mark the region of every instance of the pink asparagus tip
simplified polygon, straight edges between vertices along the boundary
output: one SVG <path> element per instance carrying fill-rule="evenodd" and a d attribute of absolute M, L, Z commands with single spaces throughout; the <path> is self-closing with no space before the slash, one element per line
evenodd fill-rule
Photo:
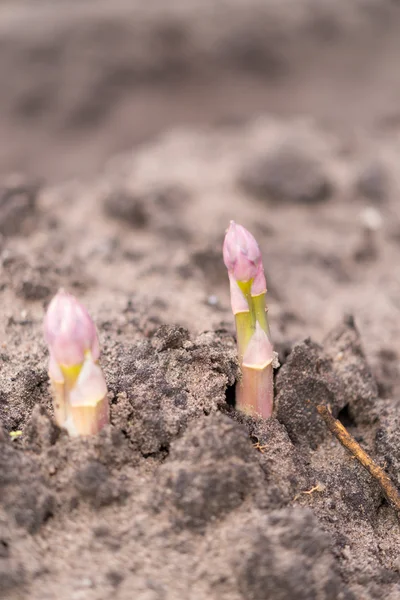
<path fill-rule="evenodd" d="M 225 237 L 223 248 L 223 256 L 225 264 L 228 270 L 237 281 L 244 282 L 254 279 L 262 268 L 261 253 L 258 245 L 251 233 L 242 226 L 237 224 L 233 221 L 231 221 Z"/>
<path fill-rule="evenodd" d="M 72 366 L 81 364 L 84 360 L 86 353 L 90 352 L 94 362 L 99 359 L 99 345 L 96 328 L 87 310 L 72 294 L 60 289 L 49 305 L 44 322 L 44 330 L 45 338 L 49 346 L 51 356 L 59 365 Z"/>

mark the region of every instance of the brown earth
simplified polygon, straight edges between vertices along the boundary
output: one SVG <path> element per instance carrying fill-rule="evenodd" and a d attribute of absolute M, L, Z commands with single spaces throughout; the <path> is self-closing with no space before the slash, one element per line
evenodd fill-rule
<path fill-rule="evenodd" d="M 0 598 L 40 600 L 292 600 L 398 600 L 400 596 L 400 523 L 375 482 L 327 431 L 314 406 L 325 402 L 400 487 L 400 370 L 400 214 L 397 197 L 400 188 L 398 131 L 400 23 L 397 6 L 382 2 L 219 2 L 155 3 L 88 2 L 0 4 L 0 28 L 1 117 L 0 254 L 1 335 L 0 363 Z M 91 439 L 70 439 L 53 424 L 47 373 L 47 353 L 41 330 L 45 306 L 61 285 L 84 301 L 98 325 L 111 406 L 111 425 Z M 234 408 L 234 384 L 238 376 L 233 323 L 221 247 L 225 228 L 232 218 L 252 231 L 262 247 L 268 284 L 271 329 L 282 367 L 276 373 L 276 415 L 268 421 L 242 417 Z"/>

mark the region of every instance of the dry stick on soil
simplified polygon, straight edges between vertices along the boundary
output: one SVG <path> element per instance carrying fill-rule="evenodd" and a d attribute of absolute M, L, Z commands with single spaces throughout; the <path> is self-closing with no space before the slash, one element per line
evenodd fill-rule
<path fill-rule="evenodd" d="M 393 508 L 400 514 L 400 494 L 385 471 L 378 465 L 371 458 L 361 447 L 345 428 L 340 421 L 333 417 L 328 407 L 323 405 L 318 405 L 317 410 L 325 422 L 330 431 L 334 434 L 341 443 L 362 465 L 378 482 L 385 496 Z"/>

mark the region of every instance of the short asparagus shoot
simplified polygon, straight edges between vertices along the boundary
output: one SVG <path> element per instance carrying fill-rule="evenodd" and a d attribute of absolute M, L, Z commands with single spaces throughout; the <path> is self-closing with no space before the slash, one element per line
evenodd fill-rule
<path fill-rule="evenodd" d="M 66 430 L 72 436 L 85 436 L 98 433 L 109 421 L 109 406 L 106 383 L 98 362 L 100 351 L 96 328 L 86 308 L 72 295 L 61 289 L 50 303 L 44 319 L 44 335 L 49 348 L 49 374 L 51 385 L 55 418 L 58 425 Z"/>
<path fill-rule="evenodd" d="M 235 317 L 239 360 L 241 368 L 241 378 L 236 387 L 236 408 L 247 414 L 269 418 L 273 409 L 273 371 L 274 353 L 270 338 L 266 301 L 266 282 L 260 249 L 254 237 L 243 227 L 231 221 L 224 240 L 223 251 L 224 262 L 228 270 L 232 310 Z"/>

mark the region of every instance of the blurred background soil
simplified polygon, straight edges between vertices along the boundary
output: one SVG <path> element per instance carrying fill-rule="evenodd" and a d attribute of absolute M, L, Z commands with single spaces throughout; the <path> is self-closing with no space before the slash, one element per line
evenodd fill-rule
<path fill-rule="evenodd" d="M 113 153 L 126 150 L 173 126 L 238 123 L 263 112 L 286 116 L 308 114 L 345 129 L 366 128 L 371 131 L 397 122 L 400 79 L 397 64 L 400 42 L 398 31 L 400 17 L 395 3 L 385 0 L 353 0 L 349 2 L 324 0 L 295 1 L 231 0 L 227 2 L 210 0 L 164 1 L 106 0 L 71 2 L 34 0 L 27 2 L 1 0 L 0 9 L 1 140 L 0 172 L 20 169 L 52 180 L 96 173 Z"/>
<path fill-rule="evenodd" d="M 399 521 L 374 481 L 326 430 L 314 407 L 326 403 L 400 487 L 400 372 L 398 362 L 400 351 L 400 135 L 400 8 L 393 2 L 366 0 L 232 0 L 43 2 L 0 2 L 0 424 L 0 597 L 9 600 L 132 600 L 360 600 L 400 600 Z M 111 425 L 92 439 L 70 439 L 53 424 L 41 320 L 48 302 L 62 285 L 85 302 L 98 327 L 111 406 Z M 234 384 L 239 376 L 226 270 L 220 257 L 224 232 L 231 218 L 249 228 L 261 245 L 267 275 L 271 329 L 282 367 L 276 372 L 276 414 L 267 422 L 242 416 L 234 409 Z"/>

